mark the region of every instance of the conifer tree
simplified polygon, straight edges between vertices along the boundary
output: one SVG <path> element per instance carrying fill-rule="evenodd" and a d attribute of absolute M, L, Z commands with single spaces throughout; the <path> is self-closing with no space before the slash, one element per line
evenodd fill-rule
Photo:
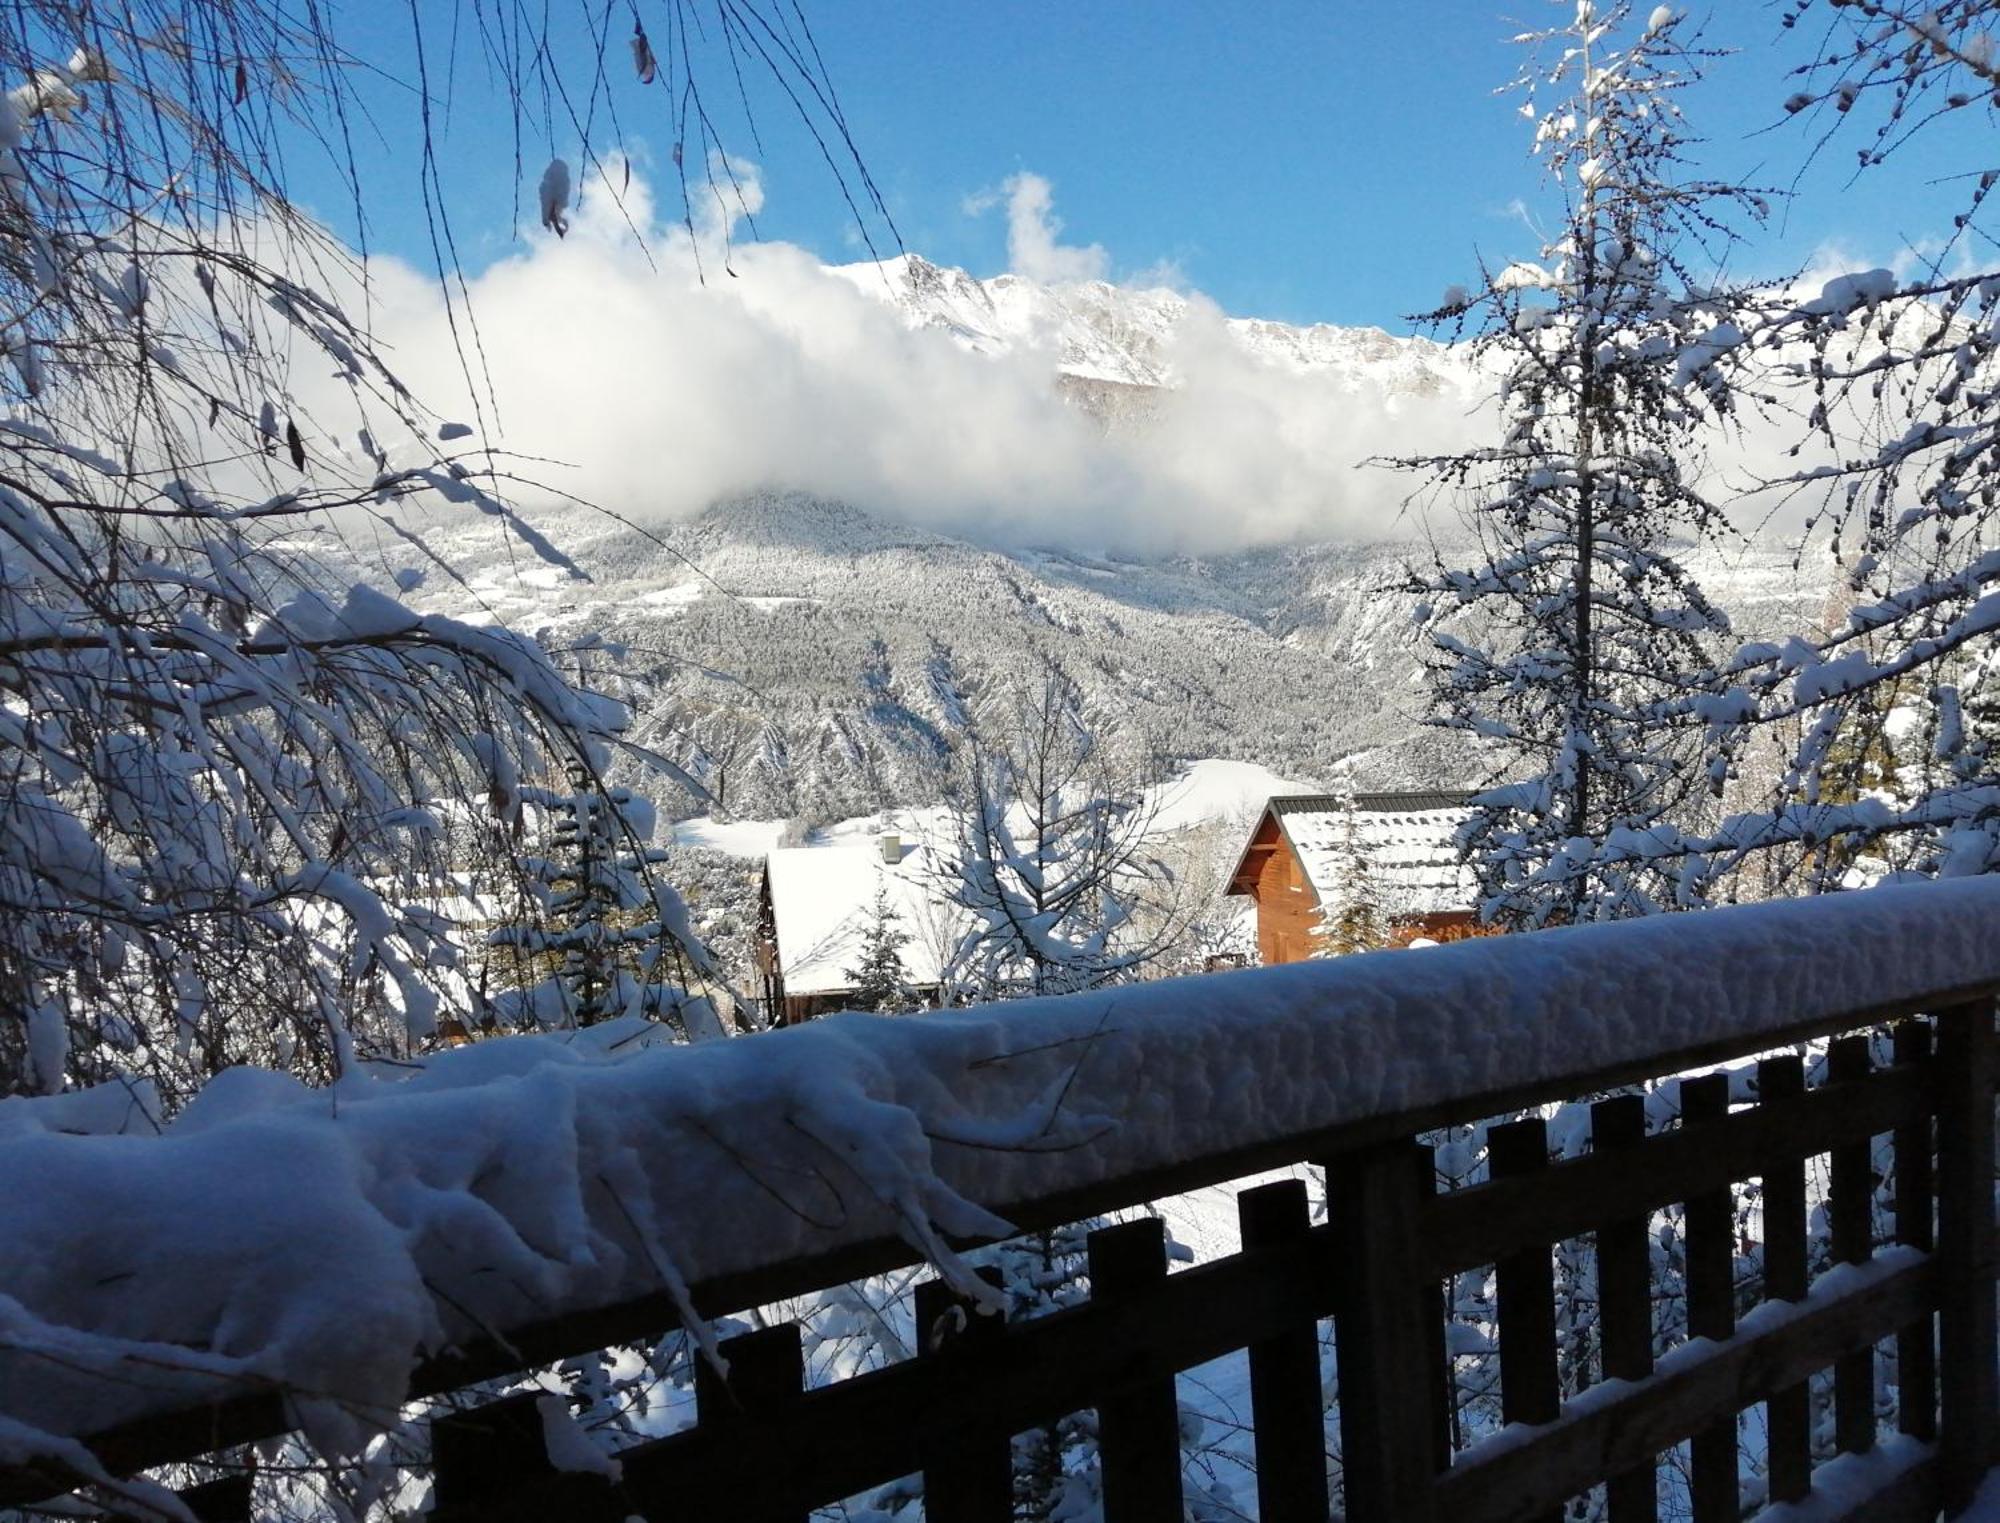
<path fill-rule="evenodd" d="M 1362 836 L 1352 791 L 1343 794 L 1338 850 L 1333 869 L 1334 879 L 1328 901 L 1322 904 L 1315 950 L 1324 955 L 1335 956 L 1376 949 L 1387 944 L 1391 930 L 1390 911 L 1383 898 L 1383 888 L 1373 867 L 1372 854 Z"/>
<path fill-rule="evenodd" d="M 1966 700 L 1989 691 L 2000 626 L 2000 412 L 1992 405 L 2000 359 L 2000 282 L 1992 259 L 1994 173 L 1979 153 L 1957 164 L 1935 162 L 1925 173 L 1967 185 L 1965 201 L 1941 247 L 1928 248 L 1908 275 L 1884 268 L 1838 274 L 1814 288 L 1777 293 L 1746 320 L 1732 355 L 1761 374 L 1775 368 L 1798 378 L 1795 401 L 1805 421 L 1794 455 L 1811 448 L 1809 462 L 1769 486 L 1807 509 L 1809 529 L 1828 535 L 1844 604 L 1827 628 L 1738 654 L 1730 693 L 1715 715 L 1721 744 L 1740 744 L 1748 731 L 1786 737 L 1787 762 L 1768 797 L 1712 835 L 1675 844 L 1705 858 L 1708 877 L 1727 881 L 1746 860 L 1779 857 L 1794 868 L 1784 886 L 1809 891 L 1845 886 L 1862 857 L 1879 873 L 1962 875 L 2000 870 L 2000 760 Z M 1989 110 L 2000 75 L 1993 40 L 2000 10 L 1991 0 L 1792 0 L 1781 19 L 1816 41 L 1783 108 L 1816 128 L 1822 150 L 1838 136 L 1854 140 L 1859 174 L 1880 175 L 1897 156 L 1943 146 L 1934 130 L 1968 109 Z M 1906 736 L 1922 740 L 1897 756 L 1894 787 L 1871 792 L 1852 787 L 1855 771 L 1870 765 L 1884 721 L 1897 712 Z"/>
<path fill-rule="evenodd" d="M 687 982 L 716 975 L 711 959 L 692 930 L 683 900 L 655 871 L 668 853 L 648 844 L 654 818 L 652 804 L 628 788 L 608 785 L 594 771 L 579 767 L 572 772 L 568 790 L 523 788 L 523 800 L 553 820 L 549 854 L 525 856 L 519 865 L 536 909 L 522 924 L 498 927 L 488 935 L 489 947 L 513 950 L 521 984 L 489 996 L 496 1020 L 508 1029 L 566 1028 L 631 1014 L 668 1022 L 691 1038 L 720 1034 L 710 998 L 688 993 Z"/>
<path fill-rule="evenodd" d="M 898 928 L 901 917 L 890 903 L 886 885 L 878 885 L 858 965 L 844 972 L 854 985 L 850 1000 L 853 1009 L 886 1013 L 906 1012 L 914 1007 L 900 950 L 911 938 Z"/>
<path fill-rule="evenodd" d="M 1698 431 L 1732 404 L 1711 360 L 1731 334 L 1735 298 L 1707 278 L 1728 240 L 1721 217 L 1762 204 L 1741 187 L 1680 177 L 1688 139 L 1676 98 L 1700 74 L 1701 50 L 1681 37 L 1687 21 L 1663 6 L 1639 29 L 1628 5 L 1582 2 L 1570 24 L 1523 38 L 1535 56 L 1520 80 L 1538 154 L 1562 200 L 1562 222 L 1540 259 L 1489 272 L 1476 294 L 1453 290 L 1432 321 L 1476 333 L 1475 354 L 1501 374 L 1500 439 L 1485 448 L 1400 462 L 1427 474 L 1434 496 L 1454 502 L 1481 544 L 1482 560 L 1466 568 L 1439 561 L 1411 573 L 1419 623 L 1430 636 L 1431 723 L 1494 741 L 1505 784 L 1479 794 L 1461 840 L 1479 876 L 1484 916 L 1515 927 L 1623 916 L 1673 905 L 1674 876 L 1653 868 L 1644 845 L 1656 826 L 1679 819 L 1709 791 L 1693 700 L 1712 691 L 1728 618 L 1705 597 L 1676 546 L 1726 532 L 1721 511 L 1701 493 Z"/>

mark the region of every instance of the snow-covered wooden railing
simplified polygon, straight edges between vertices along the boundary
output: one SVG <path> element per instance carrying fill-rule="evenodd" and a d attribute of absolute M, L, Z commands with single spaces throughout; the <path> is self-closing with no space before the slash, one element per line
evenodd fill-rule
<path fill-rule="evenodd" d="M 440 1425 L 438 1517 L 791 1516 L 917 1469 L 929 1475 L 932 1522 L 1005 1517 L 1005 1436 L 1084 1405 L 1099 1409 L 1110 1523 L 1177 1515 L 1172 1373 L 1249 1347 L 1265 1520 L 1326 1516 L 1325 1431 L 1314 1328 L 1331 1315 L 1340 1354 L 1345 1499 L 1350 1518 L 1531 1519 L 1608 1480 L 1615 1523 L 1647 1515 L 1653 1457 L 1692 1436 L 1696 1516 L 1736 1516 L 1734 1413 L 1769 1402 L 1772 1494 L 1836 1482 L 1825 1516 L 1907 1517 L 1963 1497 L 1993 1457 L 1993 1013 L 2000 976 L 2000 880 L 1973 880 L 1570 930 L 912 1019 L 838 1018 L 764 1037 L 618 1057 L 605 1039 L 494 1041 L 441 1056 L 423 1072 L 307 1094 L 269 1076 L 226 1076 L 159 1137 L 105 1124 L 100 1096 L 0 1106 L 0 1506 L 308 1425 L 326 1443 L 355 1445 L 402 1402 L 931 1256 L 942 1268 L 921 1325 L 950 1328 L 949 1301 L 982 1293 L 949 1243 L 1082 1218 L 1288 1163 L 1324 1165 L 1331 1219 L 1312 1226 L 1296 1181 L 1245 1193 L 1245 1252 L 1169 1276 L 1154 1222 L 1096 1234 L 1091 1304 L 1003 1329 L 983 1317 L 915 1362 L 799 1393 L 796 1332 L 771 1329 L 731 1344 L 731 1382 L 707 1381 L 696 1427 L 623 1452 L 620 1482 L 551 1468 L 536 1443 L 510 1444 L 519 1402 Z M 1414 1138 L 1432 1129 L 1592 1094 L 1814 1038 L 1839 1037 L 1827 1082 L 1807 1091 L 1795 1060 L 1768 1059 L 1756 1105 L 1733 1110 L 1716 1080 L 1681 1082 L 1679 1122 L 1649 1138 L 1629 1098 L 1598 1103 L 1592 1152 L 1553 1164 L 1532 1120 L 1493 1131 L 1489 1183 L 1436 1195 Z M 1498 1265 L 1505 1432 L 1438 1469 L 1443 1359 L 1434 1285 L 1460 1267 Z M 1598 1239 L 1605 1381 L 1560 1409 L 1554 1397 L 1549 1244 L 1586 1233 Z M 1650 1212 L 1684 1203 L 1692 1341 L 1648 1373 L 1643 1240 Z M 1731 1333 L 1729 1189 L 1763 1181 L 1768 1298 Z M 1829 1151 L 1836 1272 L 1804 1284 L 1803 1160 Z M 1795 1395 L 1800 1380 L 1833 1365 L 1840 1460 L 1810 1473 Z M 1897 1142 L 1897 1246 L 1870 1258 L 1868 1139 Z M 1868 1349 L 1898 1339 L 1902 1435 L 1878 1444 Z M 1896 1020 L 1898 1063 L 1875 1072 L 1852 1036 Z M 1923 1356 L 1936 1318 L 1947 1350 L 1930 1400 Z"/>

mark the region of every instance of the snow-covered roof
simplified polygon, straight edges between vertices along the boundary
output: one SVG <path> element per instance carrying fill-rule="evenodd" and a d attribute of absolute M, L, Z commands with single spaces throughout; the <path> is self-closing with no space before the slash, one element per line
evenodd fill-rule
<path fill-rule="evenodd" d="M 1467 814 L 1467 793 L 1442 790 L 1275 796 L 1268 801 L 1265 814 L 1276 818 L 1318 899 L 1326 904 L 1337 894 L 1354 854 L 1365 860 L 1384 910 L 1392 916 L 1418 916 L 1473 909 L 1476 902 L 1476 880 L 1455 846 L 1455 833 Z"/>
<path fill-rule="evenodd" d="M 772 850 L 765 862 L 785 991 L 788 996 L 828 995 L 853 988 L 855 982 L 848 970 L 858 966 L 873 919 L 878 888 L 886 890 L 888 907 L 898 916 L 896 929 L 909 938 L 899 949 L 906 977 L 914 988 L 939 984 L 942 964 L 956 939 L 963 914 L 938 892 L 935 852 L 926 845 L 903 841 L 894 865 L 886 861 L 877 842 L 853 846 L 810 846 Z"/>

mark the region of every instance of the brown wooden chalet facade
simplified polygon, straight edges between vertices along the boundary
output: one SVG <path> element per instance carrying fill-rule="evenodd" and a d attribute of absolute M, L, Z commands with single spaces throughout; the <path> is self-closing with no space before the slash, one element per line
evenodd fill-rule
<path fill-rule="evenodd" d="M 1471 877 L 1459 860 L 1453 837 L 1470 794 L 1430 790 L 1339 795 L 1307 794 L 1272 797 L 1256 821 L 1225 892 L 1250 897 L 1256 906 L 1258 952 L 1263 965 L 1297 962 L 1315 954 L 1322 928 L 1321 911 L 1337 892 L 1339 875 L 1358 847 L 1381 894 L 1378 910 L 1390 925 L 1390 946 L 1406 946 L 1420 938 L 1441 943 L 1479 934 Z"/>

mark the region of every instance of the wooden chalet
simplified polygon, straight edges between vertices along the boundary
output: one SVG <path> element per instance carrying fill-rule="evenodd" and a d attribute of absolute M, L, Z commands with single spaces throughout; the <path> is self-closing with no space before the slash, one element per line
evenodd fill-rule
<path fill-rule="evenodd" d="M 1468 793 L 1431 790 L 1276 796 L 1270 799 L 1258 818 L 1228 883 L 1227 894 L 1248 896 L 1255 901 L 1259 958 L 1265 966 L 1300 961 L 1312 955 L 1322 930 L 1322 909 L 1337 901 L 1343 876 L 1357 856 L 1365 861 L 1377 899 L 1376 909 L 1391 927 L 1390 946 L 1405 946 L 1420 939 L 1442 943 L 1478 934 L 1473 877 L 1459 857 L 1453 836 L 1466 814 Z"/>
<path fill-rule="evenodd" d="M 866 845 L 782 848 L 767 855 L 761 882 L 759 933 L 755 952 L 761 1000 L 773 1024 L 791 1025 L 830 1011 L 848 1008 L 880 893 L 905 940 L 899 949 L 907 989 L 920 1004 L 937 999 L 943 963 L 961 928 L 961 915 L 942 894 L 929 848 L 887 833 Z"/>

